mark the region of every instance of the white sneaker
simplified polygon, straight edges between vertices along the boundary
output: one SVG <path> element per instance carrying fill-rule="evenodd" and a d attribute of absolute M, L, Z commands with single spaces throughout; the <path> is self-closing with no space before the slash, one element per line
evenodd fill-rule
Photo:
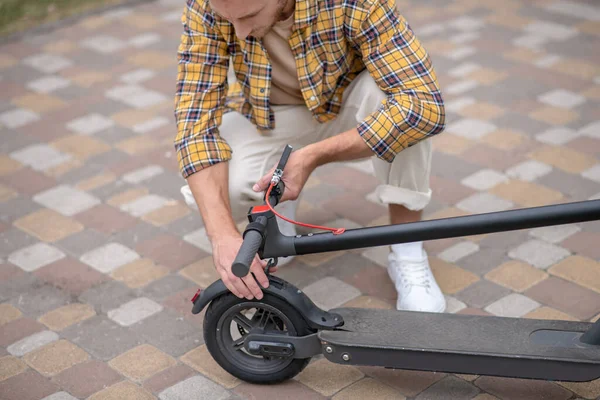
<path fill-rule="evenodd" d="M 446 303 L 445 298 L 432 273 L 428 261 L 427 253 L 423 250 L 421 259 L 404 259 L 392 251 L 388 258 L 388 273 L 391 279 L 395 284 L 398 295 L 396 308 L 400 310 L 443 313 L 446 308 Z"/>

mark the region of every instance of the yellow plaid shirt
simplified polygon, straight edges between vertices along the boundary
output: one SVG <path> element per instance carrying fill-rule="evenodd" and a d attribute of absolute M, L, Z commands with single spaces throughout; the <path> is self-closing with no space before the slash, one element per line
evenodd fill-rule
<path fill-rule="evenodd" d="M 358 74 L 366 68 L 377 84 L 388 95 L 380 107 L 357 125 L 358 132 L 377 156 L 389 162 L 402 150 L 444 130 L 445 116 L 443 100 L 429 56 L 405 20 L 397 11 L 394 0 L 296 0 L 294 23 L 289 43 L 295 57 L 301 91 L 307 107 L 319 122 L 326 122 L 335 118 L 339 112 L 344 90 Z M 261 130 L 273 129 L 276 121 L 269 102 L 271 69 L 267 55 L 259 39 L 251 37 L 243 40 L 236 38 L 232 24 L 212 12 L 207 0 L 188 0 L 182 19 L 184 30 L 178 52 L 178 73 L 175 112 L 178 132 L 174 143 L 181 171 L 184 178 L 204 168 L 232 158 L 232 150 L 218 132 L 224 112 L 232 109 L 241 113 Z M 229 85 L 227 75 L 231 59 L 237 83 Z"/>

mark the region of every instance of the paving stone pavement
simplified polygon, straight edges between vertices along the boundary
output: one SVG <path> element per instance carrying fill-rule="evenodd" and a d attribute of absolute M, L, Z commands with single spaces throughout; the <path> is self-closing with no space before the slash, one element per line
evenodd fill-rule
<path fill-rule="evenodd" d="M 216 279 L 208 242 L 198 215 L 185 205 L 177 190 L 183 182 L 178 172 L 172 142 L 175 130 L 172 115 L 177 45 L 184 0 L 162 0 L 92 15 L 50 32 L 0 44 L 0 399 L 63 399 L 341 399 L 590 399 L 600 397 L 600 381 L 577 384 L 339 366 L 317 357 L 297 378 L 272 388 L 244 383 L 221 370 L 208 354 L 202 335 L 202 317 L 191 315 L 191 295 Z M 448 109 L 447 131 L 433 139 L 435 151 L 431 181 L 434 199 L 424 212 L 427 219 L 600 198 L 600 6 L 594 1 L 526 0 L 398 0 L 398 5 L 434 59 Z M 433 269 L 453 313 L 591 321 L 600 317 L 600 222 L 436 241 L 426 243 Z M 385 269 L 385 248 L 298 257 L 278 273 L 308 292 L 321 306 L 394 307 L 395 295 Z M 385 209 L 371 200 L 374 183 L 369 162 L 330 165 L 316 171 L 308 183 L 298 217 L 302 221 L 348 227 L 388 224 Z"/>

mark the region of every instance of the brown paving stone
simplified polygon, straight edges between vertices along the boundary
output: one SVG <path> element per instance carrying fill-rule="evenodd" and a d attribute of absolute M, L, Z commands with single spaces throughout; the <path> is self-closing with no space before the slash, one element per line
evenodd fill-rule
<path fill-rule="evenodd" d="M 93 394 L 88 400 L 121 400 L 125 399 L 146 400 L 153 400 L 155 398 L 148 390 L 128 381 L 123 381 Z"/>
<path fill-rule="evenodd" d="M 484 316 L 490 316 L 493 315 L 483 310 L 476 308 L 467 307 L 458 312 L 457 314 L 471 315 Z"/>
<path fill-rule="evenodd" d="M 566 144 L 568 147 L 576 151 L 588 154 L 594 156 L 600 154 L 600 140 L 592 138 L 586 137 L 579 137 L 571 141 Z"/>
<path fill-rule="evenodd" d="M 133 201 L 139 198 L 148 194 L 149 192 L 147 188 L 137 188 L 133 189 L 130 189 L 123 192 L 117 194 L 109 198 L 106 203 L 112 206 L 117 207 L 122 205 Z"/>
<path fill-rule="evenodd" d="M 11 344 L 21 339 L 43 330 L 46 328 L 43 325 L 32 319 L 25 317 L 20 318 L 4 324 L 0 326 L 0 346 L 6 347 Z"/>
<path fill-rule="evenodd" d="M 27 167 L 28 168 L 22 168 L 3 177 L 0 179 L 5 183 L 23 194 L 33 196 L 33 195 L 50 188 L 56 186 L 56 182 L 54 179 L 33 170 Z"/>
<path fill-rule="evenodd" d="M 486 393 L 480 393 L 471 400 L 497 400 L 498 398 L 490 394 Z"/>
<path fill-rule="evenodd" d="M 77 215 L 76 219 L 85 225 L 85 226 L 107 234 L 112 234 L 132 227 L 136 225 L 137 221 L 134 217 L 120 211 L 115 208 L 105 204 L 101 204 L 92 208 Z"/>
<path fill-rule="evenodd" d="M 477 192 L 453 180 L 432 175 L 430 179 L 430 185 L 432 192 L 432 197 L 439 201 L 449 205 L 453 205 L 457 203 L 461 200 Z"/>
<path fill-rule="evenodd" d="M 582 286 L 600 293 L 600 263 L 592 259 L 576 255 L 575 256 L 571 256 L 563 260 L 549 269 L 548 272 L 553 275 L 557 276 Z"/>
<path fill-rule="evenodd" d="M 52 343 L 26 354 L 23 358 L 26 363 L 44 376 L 53 376 L 73 366 L 89 359 L 89 355 L 79 347 L 66 340 L 61 340 Z"/>
<path fill-rule="evenodd" d="M 202 345 L 180 357 L 180 360 L 212 380 L 226 388 L 231 389 L 239 385 L 242 381 L 231 375 L 220 367 L 212 357 L 205 345 Z"/>
<path fill-rule="evenodd" d="M 567 314 L 547 306 L 543 306 L 536 309 L 524 315 L 525 318 L 538 319 L 556 320 L 560 320 L 577 321 L 577 319 Z"/>
<path fill-rule="evenodd" d="M 462 155 L 462 159 L 471 163 L 497 170 L 502 171 L 521 162 L 527 160 L 524 156 L 516 152 L 508 152 L 494 148 L 484 144 L 477 144 L 477 145 L 466 151 Z"/>
<path fill-rule="evenodd" d="M 191 213 L 190 208 L 186 205 L 179 202 L 174 202 L 174 204 L 168 204 L 164 206 L 159 209 L 152 211 L 142 216 L 142 220 L 146 221 L 156 226 L 161 226 L 166 225 L 183 217 Z"/>
<path fill-rule="evenodd" d="M 490 120 L 498 117 L 504 114 L 506 111 L 502 108 L 493 104 L 482 102 L 478 102 L 465 107 L 458 111 L 458 114 L 464 117 L 481 119 L 484 120 Z"/>
<path fill-rule="evenodd" d="M 144 258 L 145 259 L 138 259 L 115 270 L 111 273 L 111 277 L 122 282 L 131 288 L 137 288 L 142 287 L 168 274 L 169 270 L 166 268 L 155 264 L 152 260 Z"/>
<path fill-rule="evenodd" d="M 137 136 L 132 138 L 124 140 L 117 143 L 114 147 L 130 155 L 137 155 L 145 153 L 159 146 L 158 142 L 150 138 L 145 138 L 145 140 L 140 140 Z"/>
<path fill-rule="evenodd" d="M 524 292 L 525 295 L 541 303 L 552 307 L 582 320 L 590 318 L 600 310 L 600 294 L 570 282 L 554 277 L 550 277 Z"/>
<path fill-rule="evenodd" d="M 355 367 L 336 364 L 332 363 L 325 359 L 321 359 L 308 365 L 295 379 L 312 389 L 320 393 L 325 396 L 330 396 L 364 377 L 364 373 Z"/>
<path fill-rule="evenodd" d="M 95 360 L 91 360 L 86 362 L 78 364 L 64 371 L 52 378 L 53 382 L 61 386 L 62 388 L 78 398 L 85 398 L 93 394 L 122 380 L 122 377 L 105 363 Z"/>
<path fill-rule="evenodd" d="M 436 257 L 430 257 L 429 260 L 431 268 L 435 278 L 443 293 L 448 294 L 454 294 L 464 289 L 470 285 L 478 281 L 479 279 L 476 275 L 457 266 L 446 262 Z"/>
<path fill-rule="evenodd" d="M 34 272 L 34 275 L 47 282 L 74 295 L 78 295 L 90 288 L 105 281 L 107 278 L 103 274 L 76 260 L 69 257 L 65 257 Z"/>
<path fill-rule="evenodd" d="M 94 156 L 110 150 L 110 146 L 107 144 L 93 137 L 82 135 L 71 135 L 62 137 L 50 143 L 50 145 L 63 152 L 72 155 L 81 160 L 85 160 Z"/>
<path fill-rule="evenodd" d="M 214 265 L 213 256 L 208 256 L 187 266 L 178 272 L 179 274 L 192 281 L 204 289 L 216 280 L 220 278 L 220 276 L 216 271 Z"/>
<path fill-rule="evenodd" d="M 383 400 L 392 399 L 404 399 L 405 397 L 401 395 L 398 391 L 391 387 L 374 379 L 369 378 L 365 378 L 344 389 L 331 398 L 334 400 L 355 400 L 369 398 L 369 397 Z"/>
<path fill-rule="evenodd" d="M 592 232 L 578 232 L 561 243 L 560 245 L 576 253 L 596 260 L 600 259 L 600 246 L 597 245 L 600 243 L 600 233 Z"/>
<path fill-rule="evenodd" d="M 27 215 L 13 222 L 16 227 L 33 236 L 45 242 L 56 242 L 83 230 L 84 226 L 72 218 L 67 217 L 52 210 L 43 208 Z"/>
<path fill-rule="evenodd" d="M 434 136 L 431 140 L 433 144 L 433 149 L 440 152 L 453 155 L 459 155 L 476 144 L 475 142 L 465 138 L 449 133 L 445 133 L 443 134 Z"/>
<path fill-rule="evenodd" d="M 195 374 L 195 371 L 186 365 L 176 365 L 165 370 L 144 381 L 143 387 L 155 393 L 158 393 L 171 386 Z"/>
<path fill-rule="evenodd" d="M 563 147 L 546 145 L 548 146 L 543 146 L 529 154 L 529 157 L 556 167 L 568 173 L 579 173 L 593 166 L 597 162 L 595 158 L 583 153 Z"/>
<path fill-rule="evenodd" d="M 112 182 L 117 178 L 114 174 L 107 172 L 94 176 L 90 178 L 80 181 L 75 187 L 80 190 L 87 191 L 91 190 L 96 189 Z"/>
<path fill-rule="evenodd" d="M 366 225 L 371 221 L 388 213 L 387 208 L 369 201 L 363 197 L 354 193 L 346 193 L 332 198 L 322 204 L 322 207 L 347 219 L 355 222 L 361 225 Z"/>
<path fill-rule="evenodd" d="M 295 400 L 300 399 L 305 400 L 323 400 L 327 398 L 294 380 L 289 380 L 277 385 L 259 385 L 246 383 L 242 383 L 232 391 L 241 397 L 241 398 L 250 400 L 261 399 L 276 398 L 279 400 Z"/>
<path fill-rule="evenodd" d="M 0 382 L 17 375 L 23 372 L 29 367 L 18 358 L 11 356 L 5 356 L 0 359 Z"/>
<path fill-rule="evenodd" d="M 484 85 L 493 85 L 498 83 L 506 79 L 509 75 L 508 73 L 499 71 L 493 69 L 487 68 L 481 68 L 473 72 L 468 75 L 468 79 L 472 79 Z"/>
<path fill-rule="evenodd" d="M 132 380 L 140 382 L 147 379 L 155 374 L 175 365 L 177 363 L 175 359 L 156 348 L 150 345 L 143 344 L 120 355 L 111 360 L 108 364 L 110 367 Z"/>
<path fill-rule="evenodd" d="M 127 58 L 127 62 L 130 64 L 136 65 L 143 68 L 160 69 L 171 67 L 173 66 L 174 58 L 165 54 L 165 53 L 152 50 L 145 50 L 132 54 Z"/>
<path fill-rule="evenodd" d="M 383 299 L 395 300 L 397 297 L 397 293 L 395 288 L 389 277 L 387 270 L 376 265 L 372 265 L 361 270 L 357 273 L 351 275 L 344 279 L 346 282 L 360 290 L 362 294 L 377 297 Z"/>
<path fill-rule="evenodd" d="M 433 384 L 446 376 L 445 373 L 426 372 L 406 370 L 396 370 L 377 367 L 360 367 L 360 370 L 367 375 L 376 379 L 381 382 L 394 388 L 406 396 L 415 396 Z"/>
<path fill-rule="evenodd" d="M 37 93 L 29 93 L 12 99 L 12 103 L 18 106 L 29 109 L 38 113 L 46 113 L 58 110 L 67 107 L 67 103 L 59 98 L 52 95 Z"/>
<path fill-rule="evenodd" d="M 576 78 L 589 80 L 592 79 L 600 73 L 599 66 L 585 62 L 580 60 L 570 59 L 564 59 L 559 61 L 550 67 L 550 69 L 561 72 Z"/>
<path fill-rule="evenodd" d="M 16 308 L 10 304 L 6 303 L 0 305 L 0 326 L 8 323 L 15 320 L 19 319 L 22 315 L 21 311 Z"/>
<path fill-rule="evenodd" d="M 596 399 L 600 398 L 600 379 L 596 379 L 596 380 L 588 382 L 559 382 L 559 384 L 572 391 L 578 395 L 584 398 L 589 399 Z"/>
<path fill-rule="evenodd" d="M 367 296 L 359 296 L 343 304 L 342 307 L 353 308 L 383 309 L 395 309 L 395 299 L 392 299 L 392 301 L 386 301 L 379 299 L 375 297 Z"/>
<path fill-rule="evenodd" d="M 9 157 L 4 155 L 0 155 L 0 176 L 12 175 L 17 171 L 24 167 L 23 165 L 17 161 L 12 159 Z"/>
<path fill-rule="evenodd" d="M 10 279 L 13 279 L 25 274 L 23 270 L 17 267 L 12 264 L 6 262 L 1 264 L 0 265 L 0 282 L 6 281 Z"/>
<path fill-rule="evenodd" d="M 72 159 L 68 161 L 60 164 L 54 167 L 45 170 L 45 173 L 49 176 L 54 177 L 52 178 L 58 179 L 69 172 L 71 172 L 76 169 L 83 167 L 83 162 L 77 159 Z"/>
<path fill-rule="evenodd" d="M 0 184 L 0 203 L 5 202 L 14 198 L 18 196 L 18 193 L 12 189 L 4 185 Z"/>
<path fill-rule="evenodd" d="M 511 260 L 499 266 L 485 275 L 485 278 L 491 281 L 499 284 L 517 292 L 521 292 L 540 282 L 548 277 L 547 273 L 521 261 Z"/>
<path fill-rule="evenodd" d="M 450 218 L 468 215 L 469 213 L 459 209 L 455 207 L 448 207 L 430 214 L 425 215 L 424 220 L 432 220 Z"/>
<path fill-rule="evenodd" d="M 0 392 L 3 400 L 38 400 L 57 392 L 59 389 L 57 385 L 51 382 L 36 372 L 31 370 L 27 371 L 0 382 Z"/>
<path fill-rule="evenodd" d="M 136 247 L 136 251 L 144 256 L 149 258 L 173 271 L 180 269 L 182 267 L 207 256 L 203 251 L 173 236 L 165 234 L 140 242 Z"/>
<path fill-rule="evenodd" d="M 498 149 L 506 151 L 516 149 L 522 149 L 524 142 L 527 142 L 528 140 L 523 134 L 512 130 L 506 129 L 498 129 L 482 138 L 482 141 L 488 145 Z"/>
<path fill-rule="evenodd" d="M 516 379 L 485 376 L 477 379 L 475 383 L 478 387 L 502 399 L 515 399 L 519 398 L 524 399 L 529 398 L 533 399 L 535 398 L 539 399 L 543 398 L 554 399 L 567 399 L 571 397 L 571 392 L 552 382 L 537 380 Z"/>
<path fill-rule="evenodd" d="M 60 331 L 76 323 L 78 323 L 92 317 L 96 314 L 92 306 L 80 303 L 74 303 L 58 308 L 47 313 L 38 319 L 38 320 L 52 330 L 56 331 Z"/>
<path fill-rule="evenodd" d="M 563 199 L 563 194 L 559 192 L 535 183 L 516 180 L 509 180 L 508 182 L 504 182 L 490 189 L 490 193 L 511 201 L 516 204 L 525 207 L 532 207 L 552 204 L 556 204 Z"/>

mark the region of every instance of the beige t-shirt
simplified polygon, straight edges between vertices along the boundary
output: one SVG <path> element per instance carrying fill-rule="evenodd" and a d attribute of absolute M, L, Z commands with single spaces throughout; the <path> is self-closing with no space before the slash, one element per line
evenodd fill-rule
<path fill-rule="evenodd" d="M 277 22 L 267 34 L 263 38 L 263 45 L 271 62 L 272 70 L 271 90 L 270 99 L 271 103 L 275 105 L 304 104 L 304 100 L 300 89 L 294 55 L 291 50 L 288 40 L 292 32 L 292 28 L 294 21 L 294 13 L 286 20 Z"/>

